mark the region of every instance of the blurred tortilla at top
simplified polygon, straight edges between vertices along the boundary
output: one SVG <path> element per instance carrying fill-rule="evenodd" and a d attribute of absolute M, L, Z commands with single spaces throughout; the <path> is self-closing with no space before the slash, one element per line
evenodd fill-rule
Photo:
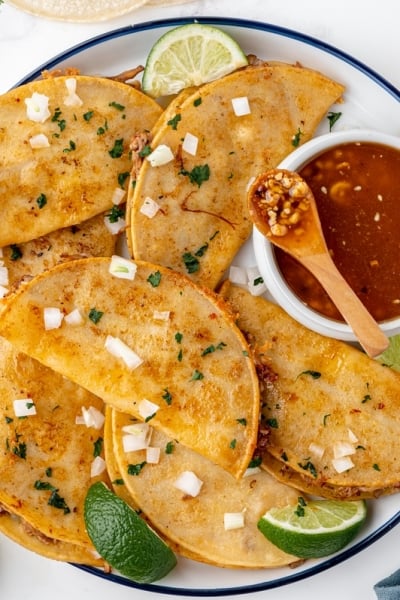
<path fill-rule="evenodd" d="M 167 146 L 172 152 L 173 160 L 160 166 L 151 166 L 150 160 L 144 160 L 135 187 L 129 189 L 128 208 L 130 227 L 128 244 L 132 249 L 135 259 L 161 264 L 190 275 L 195 281 L 213 289 L 251 231 L 251 222 L 248 214 L 246 190 L 251 178 L 268 169 L 274 167 L 298 145 L 311 138 L 320 122 L 332 104 L 340 100 L 344 89 L 342 85 L 315 71 L 298 65 L 272 63 L 248 67 L 200 87 L 191 93 L 183 90 L 183 100 L 175 99 L 176 114 L 172 116 L 169 108 L 159 120 L 150 145 L 152 151 L 161 146 Z M 248 102 L 249 112 L 239 116 L 234 111 L 232 101 Z M 143 210 L 151 200 L 159 207 L 151 217 Z M 187 147 L 183 142 L 188 134 L 191 141 Z"/>
<path fill-rule="evenodd" d="M 400 487 L 400 464 L 398 458 L 398 448 L 400 433 L 400 374 L 370 358 L 359 350 L 343 342 L 322 336 L 304 327 L 289 316 L 279 307 L 261 297 L 255 297 L 239 287 L 225 283 L 221 293 L 239 315 L 238 323 L 253 349 L 261 382 L 262 418 L 270 430 L 263 463 L 266 469 L 279 478 L 307 492 L 329 497 L 344 498 L 372 497 L 397 491 Z"/>
<path fill-rule="evenodd" d="M 237 476 L 244 472 L 252 456 L 257 440 L 259 413 L 259 384 L 246 342 L 224 302 L 211 291 L 200 288 L 185 276 L 160 266 L 126 260 L 130 268 L 137 269 L 133 280 L 118 278 L 118 271 L 110 273 L 112 261 L 108 258 L 91 258 L 66 262 L 34 278 L 5 299 L 0 321 L 0 333 L 22 351 L 102 398 L 107 403 L 142 420 L 149 417 L 154 425 Z M 64 321 L 59 328 L 46 330 L 44 326 L 44 308 L 58 308 L 65 316 L 77 308 L 83 317 L 80 325 L 69 325 Z M 136 364 L 129 366 L 120 354 L 121 343 L 131 359 L 133 354 Z M 110 351 L 107 344 L 118 345 L 117 356 Z M 89 318 L 93 308 L 98 319 Z"/>

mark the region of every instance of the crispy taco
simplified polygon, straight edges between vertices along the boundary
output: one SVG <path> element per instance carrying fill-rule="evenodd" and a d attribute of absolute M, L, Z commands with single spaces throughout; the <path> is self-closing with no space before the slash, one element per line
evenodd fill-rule
<path fill-rule="evenodd" d="M 76 260 L 59 265 L 33 279 L 5 299 L 0 321 L 0 332 L 19 349 L 102 398 L 106 403 L 143 420 L 151 419 L 154 425 L 239 477 L 245 470 L 252 456 L 257 440 L 259 413 L 259 386 L 253 362 L 249 355 L 247 343 L 221 298 L 195 284 L 188 277 L 163 267 L 114 257 Z M 69 323 L 69 315 L 77 311 L 82 318 L 78 325 Z"/>
<path fill-rule="evenodd" d="M 105 436 L 106 454 L 113 452 L 127 491 L 152 525 L 182 554 L 217 566 L 243 568 L 271 568 L 298 562 L 298 558 L 284 553 L 266 539 L 257 528 L 258 519 L 272 506 L 283 506 L 297 503 L 299 493 L 292 488 L 278 482 L 262 470 L 254 469 L 239 480 L 200 455 L 162 433 L 151 428 L 150 448 L 160 450 L 159 460 L 154 465 L 146 461 L 146 449 L 125 451 L 124 439 L 132 429 L 132 416 L 113 410 L 106 416 L 112 421 L 112 437 Z M 177 487 L 176 483 L 183 473 L 193 474 L 202 484 L 199 493 L 193 496 Z M 230 529 L 230 515 L 243 515 L 243 526 Z"/>
<path fill-rule="evenodd" d="M 3 266 L 7 269 L 8 289 L 16 288 L 21 283 L 61 262 L 92 256 L 112 256 L 115 252 L 117 237 L 106 227 L 105 222 L 109 213 L 102 213 L 82 223 L 54 231 L 28 242 L 7 246 L 2 249 L 2 256 Z"/>
<path fill-rule="evenodd" d="M 274 167 L 300 143 L 310 139 L 330 106 L 341 98 L 343 86 L 315 71 L 296 65 L 277 63 L 253 66 L 237 71 L 218 80 L 204 85 L 191 93 L 185 90 L 182 100 L 175 100 L 176 114 L 170 109 L 158 121 L 155 136 L 145 149 L 145 158 L 134 188 L 130 188 L 128 202 L 130 246 L 135 258 L 167 266 L 191 276 L 196 281 L 210 288 L 214 288 L 240 247 L 250 234 L 251 226 L 247 208 L 246 189 L 252 177 L 265 170 Z"/>
<path fill-rule="evenodd" d="M 115 190 L 128 187 L 128 177 L 131 166 L 129 143 L 136 130 L 151 129 L 162 110 L 157 103 L 132 87 L 109 79 L 77 75 L 73 77 L 63 76 L 35 81 L 16 88 L 0 96 L 1 141 L 0 146 L 0 190 L 2 199 L 0 213 L 2 226 L 0 232 L 0 247 L 11 244 L 16 244 L 40 237 L 51 231 L 79 223 L 112 207 Z"/>
<path fill-rule="evenodd" d="M 400 466 L 397 459 L 400 428 L 400 374 L 370 358 L 360 350 L 343 342 L 322 336 L 304 327 L 290 317 L 279 307 L 261 297 L 254 297 L 245 290 L 227 283 L 223 286 L 222 293 L 239 315 L 238 323 L 251 345 L 261 383 L 262 418 L 269 431 L 264 458 L 265 468 L 282 480 L 292 484 L 301 489 L 324 496 L 342 498 L 371 497 L 396 491 L 400 486 Z"/>
<path fill-rule="evenodd" d="M 91 553 L 93 561 L 95 557 L 94 549 L 86 532 L 83 514 L 83 506 L 87 488 L 97 479 L 108 481 L 107 470 L 93 471 L 95 458 L 105 454 L 102 447 L 104 412 L 103 401 L 17 350 L 7 341 L 0 337 L 0 345 L 2 360 L 0 371 L 0 435 L 3 442 L 0 457 L 0 505 L 3 513 L 14 516 L 14 520 L 5 520 L 0 528 L 12 537 L 26 538 L 24 545 L 33 549 L 41 548 L 44 555 L 57 555 L 56 545 L 60 542 L 60 557 L 66 549 L 76 547 L 76 560 Z"/>

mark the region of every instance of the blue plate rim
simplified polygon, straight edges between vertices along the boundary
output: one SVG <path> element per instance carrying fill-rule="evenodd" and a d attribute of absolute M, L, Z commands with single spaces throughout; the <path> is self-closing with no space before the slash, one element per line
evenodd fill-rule
<path fill-rule="evenodd" d="M 237 18 L 209 16 L 171 18 L 149 21 L 117 28 L 90 38 L 56 55 L 29 73 L 16 83 L 14 87 L 28 83 L 40 77 L 43 70 L 52 70 L 61 62 L 81 52 L 113 39 L 159 28 L 175 27 L 194 22 L 218 26 L 228 26 L 258 30 L 299 41 L 331 55 L 348 64 L 368 77 L 389 94 L 400 102 L 400 90 L 370 67 L 338 48 L 310 35 L 267 22 Z M 320 563 L 304 570 L 269 581 L 228 588 L 181 588 L 160 584 L 139 584 L 120 575 L 102 571 L 93 567 L 71 563 L 73 567 L 117 584 L 146 591 L 177 596 L 200 597 L 212 597 L 234 595 L 270 590 L 302 580 L 327 570 L 347 560 L 368 547 L 400 523 L 400 510 L 385 523 L 354 545 Z"/>

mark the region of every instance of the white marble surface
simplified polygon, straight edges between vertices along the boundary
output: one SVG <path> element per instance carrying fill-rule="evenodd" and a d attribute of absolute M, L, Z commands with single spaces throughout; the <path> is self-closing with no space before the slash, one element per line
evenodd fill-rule
<path fill-rule="evenodd" d="M 142 8 L 127 15 L 109 21 L 84 25 L 52 21 L 28 15 L 6 4 L 0 5 L 0 93 L 4 92 L 25 75 L 51 57 L 84 40 L 112 29 L 126 25 L 161 18 L 204 15 L 232 16 L 264 21 L 301 31 L 334 45 L 370 66 L 394 85 L 400 88 L 400 71 L 397 66 L 400 52 L 400 39 L 398 35 L 397 0 L 339 0 L 329 4 L 320 0 L 246 0 L 240 3 L 229 0 L 197 0 L 186 4 L 161 7 Z M 170 597 L 117 586 L 94 577 L 67 565 L 47 560 L 27 552 L 1 537 L 0 542 L 0 598 L 10 600 L 70 600 L 71 596 L 88 600 L 108 600 L 111 595 L 123 600 L 133 599 L 152 600 Z M 343 564 L 303 581 L 280 588 L 250 595 L 277 600 L 374 600 L 373 583 L 400 567 L 399 548 L 399 529 L 394 529 L 375 544 Z M 249 595 L 239 597 L 249 600 Z"/>

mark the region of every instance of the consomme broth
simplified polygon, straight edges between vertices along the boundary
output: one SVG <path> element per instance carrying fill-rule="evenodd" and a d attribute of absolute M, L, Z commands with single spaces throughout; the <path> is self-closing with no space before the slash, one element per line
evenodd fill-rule
<path fill-rule="evenodd" d="M 369 311 L 378 322 L 400 316 L 400 151 L 380 144 L 363 142 L 342 144 L 320 155 L 303 167 L 300 173 L 308 183 L 314 193 L 327 246 L 338 269 Z M 300 299 L 312 308 L 328 317 L 343 321 L 336 308 L 316 279 L 294 259 L 279 249 L 275 248 L 276 259 L 282 274 L 291 288 Z"/>

